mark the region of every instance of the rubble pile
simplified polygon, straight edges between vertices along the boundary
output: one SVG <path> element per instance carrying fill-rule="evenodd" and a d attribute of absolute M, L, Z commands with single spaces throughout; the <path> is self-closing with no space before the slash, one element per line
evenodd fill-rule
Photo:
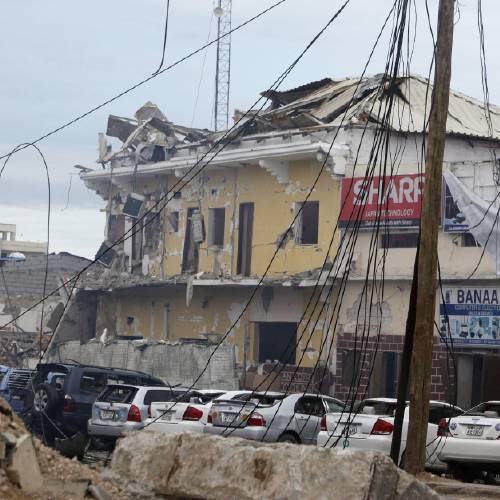
<path fill-rule="evenodd" d="M 286 443 L 270 444 L 240 439 L 188 433 L 168 434 L 146 431 L 137 440 L 137 434 L 130 434 L 119 442 L 113 456 L 112 465 L 113 472 L 136 483 L 150 486 L 155 494 L 169 497 L 218 499 L 223 498 L 253 499 L 257 498 L 301 500 L 332 499 L 399 500 L 428 499 L 436 500 L 440 498 L 434 491 L 417 479 L 396 467 L 390 458 L 378 452 L 370 451 L 354 451 L 318 448 L 314 446 L 299 446 Z"/>
<path fill-rule="evenodd" d="M 47 447 L 29 433 L 19 418 L 5 401 L 0 398 L 0 498 L 7 500 L 67 500 L 93 498 L 97 500 L 131 500 L 132 496 L 113 481 L 103 479 L 98 471 L 80 463 L 63 457 L 57 452 Z"/>

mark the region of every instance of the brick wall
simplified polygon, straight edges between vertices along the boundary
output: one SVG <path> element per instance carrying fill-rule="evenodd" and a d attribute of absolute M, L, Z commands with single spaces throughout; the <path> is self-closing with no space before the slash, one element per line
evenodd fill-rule
<path fill-rule="evenodd" d="M 454 375 L 450 357 L 449 370 L 447 366 L 448 358 L 445 345 L 435 336 L 432 363 L 431 388 L 431 400 L 449 400 L 449 390 L 454 388 Z M 373 387 L 368 387 L 370 380 L 370 373 L 377 348 L 377 336 L 370 336 L 361 351 L 361 339 L 359 335 L 356 348 L 362 352 L 361 357 L 365 356 L 365 360 L 361 363 L 361 374 L 359 386 L 357 390 L 356 401 L 368 397 L 380 397 L 387 396 L 387 394 L 374 393 Z M 352 400 L 353 391 L 349 392 L 349 385 L 344 385 L 342 376 L 344 368 L 343 364 L 346 351 L 351 351 L 355 349 L 355 339 L 353 334 L 342 334 L 337 337 L 337 351 L 335 380 L 334 384 L 336 397 L 346 400 Z M 402 353 L 404 338 L 400 335 L 380 335 L 378 342 L 378 353 L 389 352 Z M 397 379 L 393 386 L 397 391 Z M 374 386 L 378 381 L 372 378 Z M 376 372 L 371 375 L 376 376 Z"/>

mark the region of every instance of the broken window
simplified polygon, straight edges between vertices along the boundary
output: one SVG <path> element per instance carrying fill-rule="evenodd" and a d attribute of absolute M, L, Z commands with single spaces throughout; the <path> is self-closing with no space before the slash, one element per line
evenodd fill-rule
<path fill-rule="evenodd" d="M 144 223 L 144 251 L 149 252 L 156 250 L 159 245 L 161 237 L 161 222 L 160 213 L 152 212 L 146 215 Z"/>
<path fill-rule="evenodd" d="M 168 213 L 167 217 L 170 228 L 170 231 L 176 233 L 179 231 L 179 211 L 172 211 Z"/>
<path fill-rule="evenodd" d="M 108 242 L 103 242 L 95 256 L 95 260 L 107 267 L 109 267 L 114 258 L 116 254 L 115 250 L 112 248 Z"/>
<path fill-rule="evenodd" d="M 297 323 L 285 322 L 262 322 L 258 324 L 258 334 L 259 338 L 258 345 L 258 362 L 261 363 L 268 361 L 277 361 L 284 364 L 295 364 L 296 358 L 297 332 Z"/>
<path fill-rule="evenodd" d="M 142 260 L 143 254 L 143 247 L 142 249 L 143 241 L 143 220 L 139 220 L 133 225 L 132 232 L 132 254 L 131 256 L 132 262 L 139 260 Z"/>
<path fill-rule="evenodd" d="M 218 247 L 222 248 L 224 244 L 225 215 L 225 208 L 210 208 L 209 211 L 208 246 L 212 247 Z"/>
<path fill-rule="evenodd" d="M 249 276 L 251 272 L 251 261 L 252 251 L 253 229 L 254 203 L 241 203 L 239 209 L 239 219 L 238 242 L 237 273 L 244 276 Z"/>
<path fill-rule="evenodd" d="M 195 242 L 193 227 L 193 217 L 195 212 L 199 213 L 198 208 L 188 208 L 187 215 L 186 230 L 184 242 L 182 268 L 182 272 L 197 272 L 198 268 L 199 254 L 199 245 Z"/>
<path fill-rule="evenodd" d="M 139 195 L 128 195 L 123 209 L 123 214 L 127 215 L 134 218 L 138 218 L 143 202 L 143 198 L 139 197 Z"/>
<path fill-rule="evenodd" d="M 125 217 L 122 215 L 110 215 L 108 221 L 108 234 L 107 239 L 113 243 L 117 241 L 124 236 L 125 228 Z"/>
<path fill-rule="evenodd" d="M 306 202 L 301 202 L 296 204 L 296 212 L 300 211 L 295 224 L 295 237 L 296 243 L 301 245 L 312 244 L 318 244 L 319 207 L 319 201 L 308 201 Z"/>
<path fill-rule="evenodd" d="M 398 232 L 390 231 L 388 232 L 384 232 L 380 237 L 380 248 L 386 249 L 393 248 L 416 248 L 418 244 L 418 232 Z"/>

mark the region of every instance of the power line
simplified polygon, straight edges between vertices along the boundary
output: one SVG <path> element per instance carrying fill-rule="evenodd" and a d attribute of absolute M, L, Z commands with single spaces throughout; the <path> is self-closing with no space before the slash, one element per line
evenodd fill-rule
<path fill-rule="evenodd" d="M 212 45 L 217 43 L 221 39 L 228 36 L 263 16 L 288 0 L 280 0 L 237 26 L 219 38 L 216 38 L 184 56 L 168 66 L 136 83 L 130 87 L 65 123 L 50 131 L 30 142 L 23 143 L 22 147 L 17 147 L 9 153 L 0 156 L 0 160 L 7 158 L 7 157 L 41 141 L 57 133 L 79 121 L 100 109 L 113 102 L 155 78 L 159 75 L 164 73 L 177 66 Z"/>
<path fill-rule="evenodd" d="M 167 39 L 168 31 L 169 18 L 170 0 L 167 0 L 165 21 L 164 34 L 163 42 L 162 55 L 160 63 L 157 70 L 152 74 L 155 75 L 160 71 L 163 66 L 164 62 Z"/>

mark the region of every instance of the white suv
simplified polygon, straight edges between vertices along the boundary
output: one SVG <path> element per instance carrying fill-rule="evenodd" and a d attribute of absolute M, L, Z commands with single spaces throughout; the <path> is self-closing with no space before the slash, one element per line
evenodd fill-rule
<path fill-rule="evenodd" d="M 181 399 L 187 393 L 187 389 L 181 388 L 142 386 L 137 386 L 121 384 L 113 384 L 108 386 L 97 398 L 92 408 L 92 415 L 88 423 L 88 433 L 90 437 L 113 441 L 123 435 L 126 431 L 143 428 L 147 420 L 151 415 L 151 404 L 157 402 L 164 402 Z"/>

